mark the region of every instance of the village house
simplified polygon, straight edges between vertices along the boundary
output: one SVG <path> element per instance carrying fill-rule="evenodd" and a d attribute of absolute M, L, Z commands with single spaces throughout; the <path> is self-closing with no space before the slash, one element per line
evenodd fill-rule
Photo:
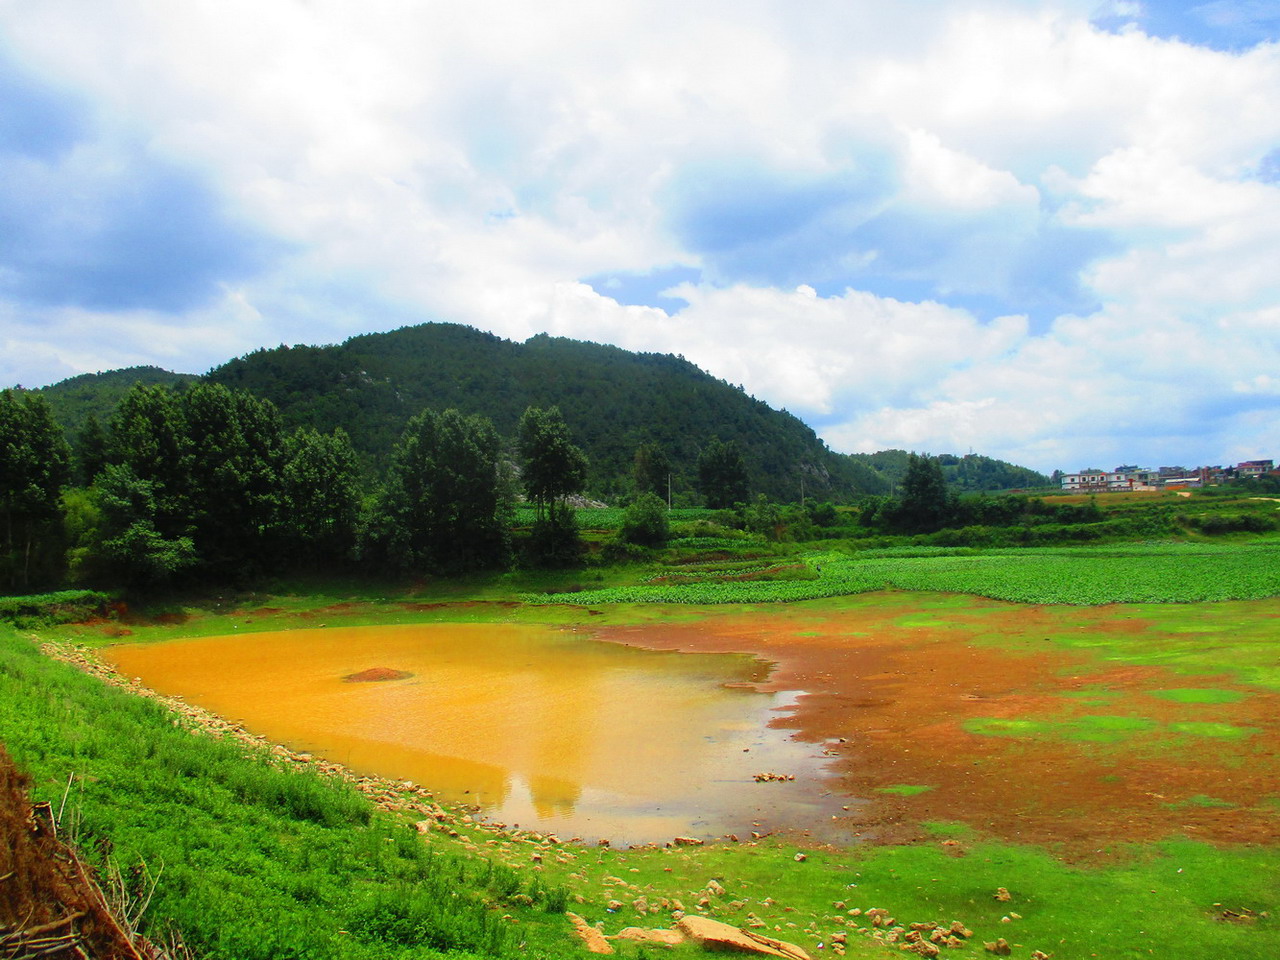
<path fill-rule="evenodd" d="M 1258 477 L 1276 472 L 1274 460 L 1244 460 L 1235 467 L 1205 466 L 1189 469 L 1178 466 L 1153 469 L 1124 464 L 1108 472 L 1094 468 L 1062 475 L 1061 486 L 1064 491 L 1093 493 L 1110 492 L 1152 491 L 1167 488 L 1193 488 L 1219 484 L 1235 478 Z"/>

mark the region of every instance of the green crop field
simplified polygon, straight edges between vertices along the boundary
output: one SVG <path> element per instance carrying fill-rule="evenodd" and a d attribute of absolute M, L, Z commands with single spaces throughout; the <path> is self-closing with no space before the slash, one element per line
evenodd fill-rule
<path fill-rule="evenodd" d="M 808 569 L 784 580 L 740 581 L 701 571 L 696 582 L 640 584 L 577 592 L 573 603 L 679 603 L 702 604 L 784 602 L 848 595 L 886 588 L 964 593 L 1021 603 L 1089 605 L 1111 603 L 1186 603 L 1280 596 L 1280 544 L 1264 542 L 1229 544 L 1187 543 L 1126 544 L 1091 547 L 977 551 L 971 549 L 921 548 L 864 551 L 853 555 L 835 552 L 807 553 L 796 559 Z M 562 595 L 542 594 L 525 598 L 534 603 L 564 602 Z"/>

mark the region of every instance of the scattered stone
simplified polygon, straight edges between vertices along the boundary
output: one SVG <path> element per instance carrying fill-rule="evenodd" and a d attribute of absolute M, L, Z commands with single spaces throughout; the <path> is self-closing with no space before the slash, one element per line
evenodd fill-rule
<path fill-rule="evenodd" d="M 795 775 L 780 774 L 769 772 L 759 773 L 754 775 L 755 782 L 780 782 L 795 781 Z"/>
<path fill-rule="evenodd" d="M 931 958 L 939 957 L 940 949 L 933 943 L 925 940 L 921 940 L 912 944 L 908 951 L 922 957 Z"/>
<path fill-rule="evenodd" d="M 1007 902 L 1012 899 L 1008 890 L 1003 887 L 998 887 L 994 897 L 995 900 L 1001 902 Z"/>
<path fill-rule="evenodd" d="M 573 925 L 575 935 L 583 942 L 589 952 L 597 954 L 614 954 L 614 949 L 607 941 L 602 931 L 590 925 L 581 917 L 569 911 L 566 915 Z"/>
<path fill-rule="evenodd" d="M 999 938 L 993 943 L 988 942 L 984 943 L 984 947 L 987 952 L 995 955 L 1006 956 L 1010 955 L 1012 951 L 1010 944 L 1003 938 Z"/>
<path fill-rule="evenodd" d="M 606 905 L 606 909 L 611 912 L 616 912 L 622 909 L 624 905 L 621 901 L 610 899 Z"/>
<path fill-rule="evenodd" d="M 807 855 L 803 853 L 796 853 L 793 859 L 797 862 L 803 862 L 807 860 Z"/>
<path fill-rule="evenodd" d="M 706 891 L 713 896 L 723 896 L 725 893 L 725 888 L 717 881 L 713 879 L 706 884 Z"/>
<path fill-rule="evenodd" d="M 949 928 L 949 932 L 953 935 L 965 939 L 970 939 L 974 934 L 958 920 L 953 920 Z"/>
<path fill-rule="evenodd" d="M 1034 950 L 1031 955 L 1031 960 L 1048 960 L 1052 955 L 1039 950 Z"/>
<path fill-rule="evenodd" d="M 703 845 L 704 841 L 700 838 L 686 837 L 675 837 L 673 841 L 677 846 L 694 846 Z"/>
<path fill-rule="evenodd" d="M 733 926 L 710 918 L 687 916 L 681 920 L 677 927 L 684 935 L 710 950 L 734 950 L 768 956 L 782 957 L 791 960 L 810 960 L 809 955 L 801 948 L 792 944 Z"/>
<path fill-rule="evenodd" d="M 631 941 L 640 944 L 665 946 L 670 947 L 677 946 L 685 942 L 685 936 L 677 929 L 648 929 L 637 927 L 628 927 L 621 930 L 615 935 L 606 939 Z"/>

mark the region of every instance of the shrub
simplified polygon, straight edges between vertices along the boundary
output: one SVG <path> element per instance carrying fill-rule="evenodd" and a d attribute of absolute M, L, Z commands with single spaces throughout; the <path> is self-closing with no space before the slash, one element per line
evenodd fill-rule
<path fill-rule="evenodd" d="M 650 547 L 661 547 L 667 542 L 670 532 L 667 507 L 663 501 L 653 493 L 644 493 L 626 508 L 619 536 L 624 542 Z"/>

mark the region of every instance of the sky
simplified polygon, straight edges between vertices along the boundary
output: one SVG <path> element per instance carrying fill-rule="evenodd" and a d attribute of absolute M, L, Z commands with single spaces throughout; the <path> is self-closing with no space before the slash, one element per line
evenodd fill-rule
<path fill-rule="evenodd" d="M 0 385 L 42 386 L 76 374 L 143 364 L 196 374 L 262 346 L 328 343 L 426 321 L 462 322 L 519 341 L 541 332 L 683 357 L 810 424 L 835 451 L 979 452 L 1043 470 L 1227 463 L 1280 456 L 1280 4 L 1274 1 L 805 0 L 420 3 L 416 0 L 0 0 Z"/>

